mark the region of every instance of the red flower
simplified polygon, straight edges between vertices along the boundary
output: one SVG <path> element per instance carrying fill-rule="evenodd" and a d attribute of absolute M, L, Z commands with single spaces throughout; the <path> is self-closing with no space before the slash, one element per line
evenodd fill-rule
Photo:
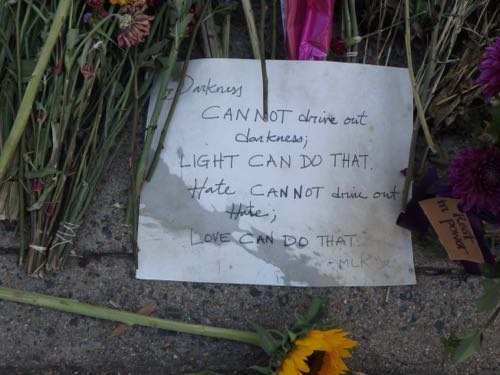
<path fill-rule="evenodd" d="M 61 75 L 63 68 L 63 63 L 61 60 L 56 66 L 55 64 L 53 71 L 54 71 L 54 75 L 57 76 Z"/>
<path fill-rule="evenodd" d="M 35 178 L 32 183 L 32 190 L 35 192 L 40 193 L 42 192 L 44 188 L 44 184 L 37 178 Z"/>
<path fill-rule="evenodd" d="M 46 216 L 50 218 L 54 216 L 56 209 L 56 204 L 52 203 L 54 204 L 49 204 L 49 205 L 46 210 Z"/>

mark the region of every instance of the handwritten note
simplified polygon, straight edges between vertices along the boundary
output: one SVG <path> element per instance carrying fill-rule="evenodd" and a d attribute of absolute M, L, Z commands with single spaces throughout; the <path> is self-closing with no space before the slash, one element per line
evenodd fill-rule
<path fill-rule="evenodd" d="M 484 261 L 480 248 L 466 214 L 460 211 L 458 207 L 459 200 L 450 198 L 433 198 L 418 202 L 438 235 L 440 241 L 445 248 L 450 259 L 455 260 L 466 260 L 478 263 L 484 263 Z"/>
<path fill-rule="evenodd" d="M 137 278 L 224 283 L 311 286 L 411 284 L 415 282 L 410 233 L 396 226 L 404 178 L 400 173 L 407 161 L 412 124 L 412 97 L 406 69 L 328 62 L 268 61 L 269 87 L 269 120 L 264 122 L 260 62 L 252 60 L 209 59 L 192 61 L 166 140 L 159 165 L 151 182 L 145 184 L 141 196 L 138 243 L 140 250 Z M 165 103 L 160 124 L 166 117 L 175 87 L 174 83 Z M 157 88 L 152 94 L 153 103 L 158 95 Z"/>

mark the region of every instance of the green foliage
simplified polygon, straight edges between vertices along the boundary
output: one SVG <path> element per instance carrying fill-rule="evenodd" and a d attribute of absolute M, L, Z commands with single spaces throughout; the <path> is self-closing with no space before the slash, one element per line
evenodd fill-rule
<path fill-rule="evenodd" d="M 484 292 L 476 301 L 476 305 L 479 311 L 485 312 L 494 310 L 496 306 L 500 303 L 500 281 L 491 279 L 483 281 L 483 286 Z"/>
<path fill-rule="evenodd" d="M 457 338 L 453 336 L 447 339 L 442 340 L 445 349 L 449 352 L 454 363 L 460 363 L 466 360 L 481 349 L 481 346 L 483 338 L 483 333 L 494 321 L 500 312 L 500 281 L 495 279 L 486 279 L 483 283 L 484 293 L 476 299 L 476 306 L 480 311 L 487 312 L 495 310 L 486 323 L 476 330 L 461 338 Z"/>
<path fill-rule="evenodd" d="M 495 265 L 487 264 L 483 264 L 479 265 L 481 275 L 487 278 L 500 278 L 500 262 L 496 262 Z"/>
<path fill-rule="evenodd" d="M 482 330 L 478 329 L 463 337 L 459 339 L 458 345 L 455 348 L 452 353 L 452 358 L 453 362 L 457 364 L 463 362 L 481 349 L 483 334 Z"/>
<path fill-rule="evenodd" d="M 252 370 L 253 370 L 261 374 L 268 375 L 272 375 L 275 373 L 268 367 L 264 367 L 255 365 L 248 368 Z"/>
<path fill-rule="evenodd" d="M 308 324 L 315 324 L 324 314 L 328 305 L 328 299 L 320 297 L 315 297 L 313 300 L 309 309 L 306 316 L 305 321 Z"/>
<path fill-rule="evenodd" d="M 282 331 L 267 330 L 255 324 L 253 324 L 255 330 L 261 340 L 261 347 L 270 357 L 269 363 L 267 367 L 253 366 L 250 368 L 262 374 L 269 375 L 273 375 L 280 367 L 284 359 L 287 355 L 289 351 L 293 349 L 296 340 L 307 335 L 309 331 L 318 327 L 318 323 L 326 311 L 328 304 L 328 299 L 320 297 L 314 297 L 305 317 L 297 316 L 296 320 L 291 329 L 287 328 Z"/>
<path fill-rule="evenodd" d="M 486 122 L 486 126 L 484 130 L 482 138 L 487 141 L 494 144 L 500 142 L 500 106 L 491 106 L 490 108 L 491 120 Z"/>
<path fill-rule="evenodd" d="M 441 341 L 447 353 L 451 355 L 455 352 L 460 343 L 460 339 L 453 335 L 452 335 L 448 338 L 442 338 Z"/>
<path fill-rule="evenodd" d="M 273 355 L 278 349 L 280 346 L 278 341 L 274 338 L 270 332 L 266 330 L 262 327 L 254 323 L 251 324 L 258 335 L 260 340 L 260 345 L 263 350 L 269 355 Z"/>

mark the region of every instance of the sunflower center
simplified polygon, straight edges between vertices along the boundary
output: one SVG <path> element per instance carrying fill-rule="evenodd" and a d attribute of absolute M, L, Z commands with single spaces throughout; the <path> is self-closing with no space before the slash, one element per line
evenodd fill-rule
<path fill-rule="evenodd" d="M 311 370 L 304 375 L 317 375 L 321 369 L 323 363 L 323 359 L 325 352 L 321 351 L 314 351 L 307 359 L 307 364 L 310 369 Z"/>

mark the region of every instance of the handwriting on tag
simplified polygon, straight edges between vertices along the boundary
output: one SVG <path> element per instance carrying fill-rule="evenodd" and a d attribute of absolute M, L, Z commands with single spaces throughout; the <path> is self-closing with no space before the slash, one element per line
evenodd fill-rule
<path fill-rule="evenodd" d="M 458 207 L 459 199 L 447 198 L 433 198 L 418 202 L 438 235 L 440 241 L 445 248 L 450 259 L 455 260 L 465 260 L 480 263 L 485 263 L 482 254 L 466 214 L 460 211 Z"/>

